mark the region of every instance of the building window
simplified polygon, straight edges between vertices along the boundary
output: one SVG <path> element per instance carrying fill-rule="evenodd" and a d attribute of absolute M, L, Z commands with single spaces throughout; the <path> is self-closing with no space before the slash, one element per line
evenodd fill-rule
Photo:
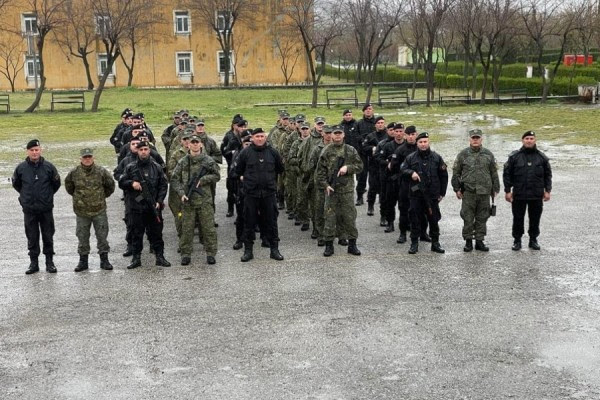
<path fill-rule="evenodd" d="M 176 55 L 176 62 L 177 74 L 181 76 L 182 75 L 192 75 L 193 68 L 192 67 L 192 52 L 177 52 Z"/>
<path fill-rule="evenodd" d="M 109 33 L 111 25 L 109 16 L 101 15 L 96 15 L 95 19 L 96 21 L 96 34 L 102 37 L 104 37 Z"/>
<path fill-rule="evenodd" d="M 189 11 L 174 11 L 174 16 L 175 34 L 189 34 L 191 31 Z"/>
<path fill-rule="evenodd" d="M 106 70 L 108 66 L 108 58 L 106 53 L 102 54 L 98 54 L 98 58 L 97 62 L 98 66 L 98 74 L 99 76 L 103 76 L 103 75 Z M 115 74 L 115 66 L 113 61 L 112 69 L 110 73 L 109 72 L 109 76 L 114 76 Z"/>
<path fill-rule="evenodd" d="M 225 74 L 225 54 L 223 51 L 219 51 L 218 54 L 218 70 L 220 74 Z M 230 64 L 229 73 L 230 75 L 234 75 L 234 54 L 230 52 L 230 60 L 229 58 Z"/>
<path fill-rule="evenodd" d="M 26 56 L 25 65 L 26 78 L 33 78 L 37 75 L 38 78 L 39 76 L 39 69 L 40 71 L 39 62 L 39 56 Z"/>
<path fill-rule="evenodd" d="M 35 14 L 23 14 L 22 26 L 23 32 L 26 35 L 36 35 L 38 34 L 37 23 L 37 18 Z"/>
<path fill-rule="evenodd" d="M 231 30 L 233 19 L 231 12 L 227 11 L 217 11 L 216 19 L 217 27 L 219 31 Z"/>

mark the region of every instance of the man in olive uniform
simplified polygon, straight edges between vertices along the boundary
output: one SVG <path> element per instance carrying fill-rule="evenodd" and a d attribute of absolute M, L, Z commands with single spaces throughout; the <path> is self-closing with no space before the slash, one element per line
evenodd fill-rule
<path fill-rule="evenodd" d="M 76 234 L 79 243 L 78 248 L 79 262 L 74 271 L 79 272 L 89 269 L 88 260 L 90 249 L 90 229 L 93 224 L 97 242 L 97 246 L 101 261 L 100 268 L 106 270 L 114 269 L 108 259 L 109 245 L 107 238 L 109 230 L 108 220 L 106 210 L 106 199 L 115 191 L 115 183 L 109 171 L 95 164 L 92 148 L 85 148 L 80 151 L 80 165 L 70 171 L 65 180 L 65 188 L 68 194 L 73 196 L 73 208 L 76 215 Z"/>
<path fill-rule="evenodd" d="M 540 233 L 539 225 L 543 209 L 543 202 L 549 201 L 552 188 L 552 172 L 548 157 L 537 148 L 535 131 L 527 131 L 522 136 L 522 148 L 510 154 L 508 159 L 504 166 L 503 178 L 506 201 L 511 202 L 513 217 L 512 233 L 514 240 L 512 250 L 517 251 L 521 249 L 521 238 L 524 233 L 524 219 L 527 210 L 529 218 L 529 247 L 533 250 L 541 250 L 537 238 Z"/>
<path fill-rule="evenodd" d="M 314 189 L 313 190 L 313 194 L 314 224 L 314 229 L 318 240 L 317 245 L 321 247 L 325 245 L 324 232 L 324 225 L 325 221 L 324 214 L 325 191 L 316 188 L 317 184 L 316 182 L 317 174 L 316 174 L 319 158 L 324 147 L 332 142 L 332 127 L 325 125 L 323 128 L 323 134 L 321 143 L 318 143 L 312 151 L 307 166 L 309 170 L 313 171 L 311 178 Z"/>
<path fill-rule="evenodd" d="M 181 265 L 189 265 L 191 261 L 191 256 L 193 249 L 193 239 L 197 219 L 200 224 L 200 228 L 207 257 L 207 264 L 215 264 L 215 257 L 217 250 L 217 234 L 214 224 L 214 210 L 212 204 L 212 188 L 220 179 L 220 171 L 219 167 L 212 157 L 205 153 L 200 136 L 192 135 L 189 139 L 189 154 L 183 157 L 178 163 L 174 171 L 170 182 L 173 188 L 180 197 L 182 205 L 182 233 L 180 238 L 181 260 Z"/>
<path fill-rule="evenodd" d="M 179 113 L 175 113 L 173 117 L 173 124 L 169 125 L 163 132 L 161 139 L 165 148 L 165 155 L 166 161 L 168 164 L 168 159 L 169 151 L 173 138 L 172 133 L 174 129 L 178 126 L 181 121 L 181 116 Z"/>
<path fill-rule="evenodd" d="M 475 249 L 486 252 L 490 249 L 485 245 L 484 240 L 486 233 L 486 223 L 490 215 L 490 198 L 494 199 L 500 188 L 499 180 L 495 158 L 491 151 L 482 146 L 482 138 L 483 134 L 480 129 L 471 129 L 469 133 L 470 146 L 460 152 L 457 156 L 453 167 L 452 186 L 457 198 L 462 201 L 460 214 L 464 222 L 462 234 L 465 241 L 464 251 L 469 252 L 473 250 L 473 237 L 475 241 Z"/>
<path fill-rule="evenodd" d="M 297 168 L 288 168 L 288 160 L 290 156 L 290 150 L 294 142 L 300 139 L 300 128 L 306 119 L 304 115 L 298 114 L 295 118 L 295 124 L 296 128 L 286 136 L 283 144 L 281 147 L 281 156 L 286 168 L 285 194 L 287 207 L 290 212 L 288 218 L 289 219 L 296 219 L 297 205 L 297 182 L 298 172 Z"/>
<path fill-rule="evenodd" d="M 173 185 L 170 184 L 168 194 L 168 205 L 173 215 L 178 238 L 181 239 L 182 227 L 182 210 L 181 197 L 174 189 Z M 180 160 L 188 154 L 189 150 L 189 140 L 192 133 L 185 133 L 181 138 L 181 145 L 172 153 L 168 163 L 166 173 L 168 181 L 171 181 L 175 168 Z"/>
<path fill-rule="evenodd" d="M 304 143 L 309 140 L 310 134 L 310 125 L 305 121 L 300 127 L 300 138 L 294 142 L 291 147 L 288 156 L 287 168 L 296 175 L 296 181 L 294 190 L 296 194 L 296 203 L 295 210 L 296 220 L 295 225 L 301 225 L 301 230 L 305 231 L 309 229 L 309 218 L 308 199 L 305 192 L 303 179 L 304 175 L 301 169 L 301 158 L 300 149 Z"/>
<path fill-rule="evenodd" d="M 447 166 L 439 154 L 431 150 L 429 142 L 429 133 L 421 132 L 417 137 L 417 150 L 406 157 L 401 167 L 401 172 L 410 182 L 409 196 L 410 200 L 409 214 L 411 230 L 411 245 L 408 254 L 416 254 L 418 250 L 418 244 L 422 227 L 421 217 L 425 214 L 429 224 L 432 244 L 431 251 L 438 253 L 445 253 L 439 242 L 440 231 L 438 223 L 441 218 L 441 213 L 439 205 L 446 193 L 448 182 Z"/>
<path fill-rule="evenodd" d="M 356 223 L 357 212 L 354 203 L 354 176 L 362 171 L 363 163 L 357 151 L 351 146 L 344 143 L 344 130 L 342 126 L 338 125 L 332 127 L 332 142 L 323 149 L 319 158 L 317 169 L 317 190 L 323 191 L 325 196 L 324 209 L 325 219 L 324 230 L 325 250 L 323 255 L 327 257 L 334 254 L 333 241 L 338 230 L 348 236 L 348 253 L 355 255 L 361 254 L 356 245 L 358 234 Z"/>
<path fill-rule="evenodd" d="M 270 132 L 267 140 L 279 153 L 280 151 L 279 145 L 282 137 L 286 137 L 288 135 L 290 122 L 290 116 L 288 112 L 284 110 L 279 113 L 279 120 L 276 126 Z M 278 176 L 277 189 L 278 209 L 280 210 L 285 208 L 285 172 Z"/>

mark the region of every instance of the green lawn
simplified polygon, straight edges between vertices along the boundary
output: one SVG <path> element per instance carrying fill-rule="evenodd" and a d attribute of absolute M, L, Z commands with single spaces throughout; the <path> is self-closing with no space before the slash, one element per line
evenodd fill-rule
<path fill-rule="evenodd" d="M 181 108 L 187 108 L 194 114 L 206 119 L 207 129 L 219 142 L 235 113 L 242 113 L 253 127 L 269 128 L 275 123 L 278 107 L 253 107 L 258 103 L 290 102 L 309 103 L 311 98 L 311 89 L 291 89 L 185 90 L 163 89 L 148 90 L 127 88 L 107 89 L 102 95 L 100 111 L 96 113 L 78 111 L 77 105 L 58 105 L 60 111 L 50 112 L 50 94 L 43 95 L 40 111 L 30 114 L 21 112 L 33 101 L 33 92 L 11 94 L 12 111 L 8 115 L 0 110 L 0 164 L 11 164 L 23 157 L 23 144 L 31 138 L 37 137 L 45 144 L 61 151 L 52 158 L 60 165 L 63 161 L 67 166 L 79 147 L 86 142 L 93 142 L 103 158 L 111 155 L 108 139 L 119 119 L 120 113 L 126 106 L 145 113 L 149 124 L 157 135 L 170 123 L 172 112 Z M 571 144 L 600 145 L 599 130 L 596 120 L 597 107 L 581 104 L 555 104 L 541 105 L 511 104 L 507 105 L 468 105 L 399 108 L 389 107 L 375 110 L 390 119 L 416 125 L 419 129 L 437 133 L 436 140 L 443 140 L 445 130 L 452 129 L 453 121 L 466 121 L 491 133 L 519 135 L 526 130 L 533 129 L 546 140 L 558 140 Z M 328 109 L 324 106 L 316 109 L 308 107 L 286 107 L 291 114 L 305 113 L 311 121 L 317 115 L 323 116 L 332 123 L 339 122 L 344 106 Z M 86 108 L 91 105 L 93 93 L 89 92 L 86 96 Z M 325 90 L 321 89 L 319 101 L 325 101 Z M 417 94 L 417 98 L 424 98 L 424 93 L 421 89 Z M 358 98 L 364 98 L 364 90 L 360 89 Z M 356 109 L 355 116 L 360 117 L 361 111 Z M 502 121 L 509 121 L 509 126 L 504 126 Z"/>

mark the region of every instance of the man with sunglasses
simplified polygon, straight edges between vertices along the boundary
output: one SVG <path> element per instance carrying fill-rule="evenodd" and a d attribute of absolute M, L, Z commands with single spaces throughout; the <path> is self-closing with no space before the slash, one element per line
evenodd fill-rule
<path fill-rule="evenodd" d="M 100 256 L 100 268 L 104 270 L 112 270 L 113 268 L 108 258 L 110 247 L 107 239 L 109 230 L 108 220 L 106 210 L 106 199 L 115 191 L 115 184 L 113 178 L 108 170 L 96 164 L 92 148 L 83 148 L 80 153 L 80 165 L 70 171 L 65 180 L 65 188 L 67 193 L 73 197 L 73 209 L 76 215 L 76 234 L 78 241 L 79 262 L 74 271 L 79 272 L 89 269 L 88 259 L 90 251 L 90 229 L 93 224 L 96 239 L 98 252 Z"/>

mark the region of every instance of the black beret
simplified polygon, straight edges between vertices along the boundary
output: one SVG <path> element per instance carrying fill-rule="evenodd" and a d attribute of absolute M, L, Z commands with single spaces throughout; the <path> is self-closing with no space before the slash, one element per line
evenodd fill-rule
<path fill-rule="evenodd" d="M 251 140 L 251 136 L 250 135 L 246 135 L 241 138 L 242 143 L 245 143 L 250 141 Z"/>
<path fill-rule="evenodd" d="M 137 144 L 136 146 L 138 149 L 144 147 L 149 147 L 149 142 L 145 140 L 140 140 Z"/>
<path fill-rule="evenodd" d="M 391 129 L 395 128 L 395 125 L 397 125 L 393 122 L 392 122 L 387 125 L 387 129 Z"/>
<path fill-rule="evenodd" d="M 343 116 L 349 113 L 352 113 L 352 110 L 348 109 L 347 109 L 343 111 Z"/>
<path fill-rule="evenodd" d="M 418 135 L 416 140 L 418 141 L 419 140 L 423 138 L 429 138 L 429 136 L 428 132 L 424 131 L 422 132 Z"/>
<path fill-rule="evenodd" d="M 132 125 L 131 129 L 133 130 L 137 130 L 144 129 L 144 126 L 142 125 Z"/>
<path fill-rule="evenodd" d="M 256 128 L 252 131 L 252 135 L 258 134 L 261 133 L 265 133 L 265 132 L 262 128 L 258 127 L 260 128 Z"/>
<path fill-rule="evenodd" d="M 394 129 L 402 129 L 406 128 L 404 126 L 404 124 L 400 123 L 396 123 L 394 127 Z"/>
<path fill-rule="evenodd" d="M 240 127 L 247 125 L 247 120 L 243 119 L 241 119 L 237 121 L 236 125 Z"/>
<path fill-rule="evenodd" d="M 252 129 L 247 129 L 243 130 L 240 134 L 240 137 L 243 138 L 247 136 L 253 135 L 252 134 Z"/>
<path fill-rule="evenodd" d="M 40 146 L 40 141 L 37 139 L 32 139 L 27 143 L 26 148 L 28 150 L 34 147 Z"/>
<path fill-rule="evenodd" d="M 143 113 L 136 113 L 138 114 L 135 114 L 134 113 L 133 118 L 138 119 L 144 119 L 144 117 L 145 117 Z"/>
<path fill-rule="evenodd" d="M 536 135 L 534 131 L 527 131 L 522 135 L 522 139 L 523 139 L 528 136 L 532 136 L 535 137 Z"/>
<path fill-rule="evenodd" d="M 238 114 L 234 115 L 234 116 L 232 120 L 232 124 L 237 124 L 239 121 L 244 119 L 242 115 L 241 114 Z"/>
<path fill-rule="evenodd" d="M 382 120 L 386 121 L 384 120 L 386 119 L 382 116 L 377 116 L 374 121 L 376 123 Z"/>
<path fill-rule="evenodd" d="M 372 106 L 372 104 L 370 103 L 366 103 L 362 108 L 363 113 L 367 108 Z"/>
<path fill-rule="evenodd" d="M 406 127 L 405 132 L 405 134 L 409 134 L 416 133 L 417 131 L 415 126 L 413 125 L 409 125 L 411 126 Z"/>

